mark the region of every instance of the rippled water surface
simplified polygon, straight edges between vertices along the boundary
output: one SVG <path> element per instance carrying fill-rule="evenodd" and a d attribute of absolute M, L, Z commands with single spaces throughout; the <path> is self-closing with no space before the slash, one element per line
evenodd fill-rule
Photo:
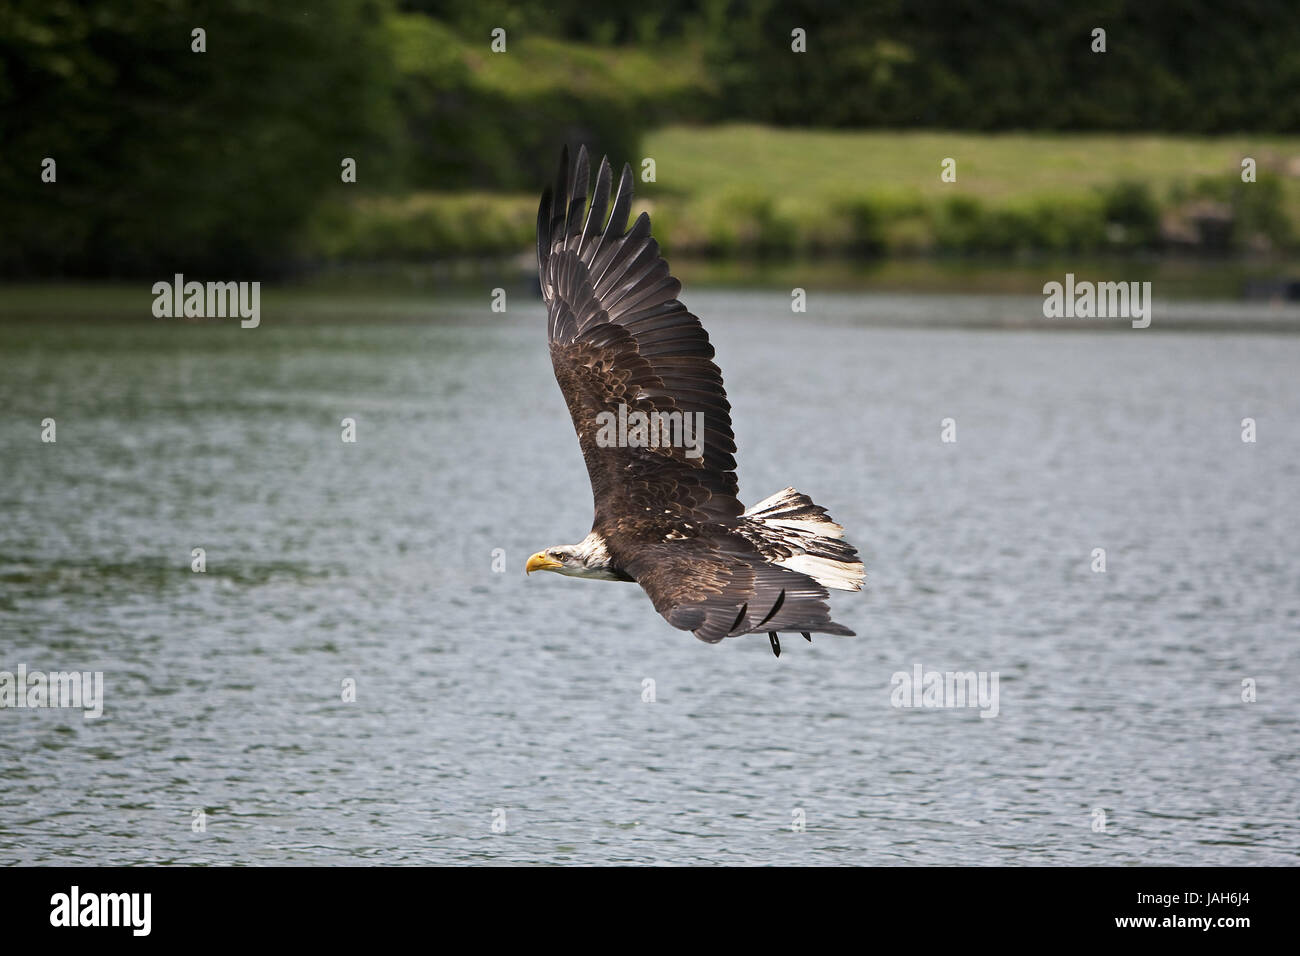
<path fill-rule="evenodd" d="M 868 561 L 868 590 L 833 597 L 835 616 L 859 636 L 789 641 L 779 661 L 759 636 L 705 645 L 665 624 L 636 586 L 521 573 L 529 552 L 582 538 L 590 525 L 591 497 L 571 426 L 548 363 L 540 304 L 515 296 L 505 317 L 474 303 L 268 298 L 260 327 L 80 317 L 0 323 L 0 669 L 103 671 L 106 701 L 99 721 L 72 710 L 0 709 L 0 861 L 24 863 L 557 863 L 1147 864 L 1294 863 L 1300 846 L 1297 805 L 1300 645 L 1300 336 L 1252 332 L 1131 330 L 1079 323 L 1062 332 L 933 327 L 955 314 L 1012 325 L 1042 300 L 814 295 L 808 315 L 792 316 L 787 294 L 701 292 L 686 298 L 711 330 L 734 409 L 742 499 L 749 503 L 791 483 L 831 510 Z M 891 676 L 922 669 L 998 672 L 1000 711 L 891 707 Z M 357 443 L 341 442 L 341 419 L 356 419 Z M 207 573 L 191 572 L 192 548 L 205 549 Z M 1258 442 L 1240 440 L 1245 417 L 1257 420 Z M 40 441 L 42 419 L 56 420 L 57 442 Z M 942 419 L 954 419 L 957 442 L 940 442 Z M 1106 549 L 1106 573 L 1092 571 L 1094 548 Z M 344 680 L 356 680 L 356 702 L 341 700 Z"/>

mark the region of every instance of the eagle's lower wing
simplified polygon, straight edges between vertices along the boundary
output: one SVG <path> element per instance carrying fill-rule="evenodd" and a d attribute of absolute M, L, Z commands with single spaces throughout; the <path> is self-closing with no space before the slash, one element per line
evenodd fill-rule
<path fill-rule="evenodd" d="M 627 518 L 669 514 L 682 521 L 732 519 L 744 511 L 736 497 L 735 444 L 720 371 L 712 361 L 714 351 L 698 319 L 676 299 L 681 287 L 660 256 L 645 212 L 626 230 L 632 191 L 632 171 L 625 165 L 610 211 L 611 171 L 607 160 L 602 160 L 588 211 L 589 164 L 584 147 L 570 169 L 566 148 L 555 188 L 544 192 L 538 216 L 538 272 L 548 313 L 548 330 L 553 367 L 575 426 L 592 485 L 597 528 L 612 527 Z M 687 447 L 684 441 L 659 447 L 623 447 L 601 440 L 601 428 L 621 414 L 658 413 L 689 415 L 689 425 L 704 422 L 698 449 Z"/>
<path fill-rule="evenodd" d="M 713 643 L 730 636 L 756 632 L 800 631 L 852 635 L 853 631 L 831 621 L 826 589 L 806 575 L 767 562 L 744 541 L 731 534 L 715 537 L 642 546 L 625 568 L 649 595 L 656 609 L 675 627 L 693 631 L 700 640 Z"/>

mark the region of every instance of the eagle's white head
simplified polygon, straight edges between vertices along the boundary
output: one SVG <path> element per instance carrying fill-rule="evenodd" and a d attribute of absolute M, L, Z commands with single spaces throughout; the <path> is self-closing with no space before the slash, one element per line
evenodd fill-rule
<path fill-rule="evenodd" d="M 602 580 L 627 580 L 626 576 L 615 572 L 603 538 L 593 531 L 580 544 L 551 547 L 532 555 L 526 563 L 526 574 L 538 570 L 546 570 L 569 576 Z"/>

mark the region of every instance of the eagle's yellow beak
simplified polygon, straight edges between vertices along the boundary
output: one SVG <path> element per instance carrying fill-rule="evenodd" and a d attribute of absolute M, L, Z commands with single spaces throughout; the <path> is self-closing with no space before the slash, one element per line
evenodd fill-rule
<path fill-rule="evenodd" d="M 537 570 L 549 570 L 564 567 L 561 563 L 549 558 L 543 553 L 539 552 L 532 555 L 528 560 L 525 567 L 526 574 L 529 574 Z"/>

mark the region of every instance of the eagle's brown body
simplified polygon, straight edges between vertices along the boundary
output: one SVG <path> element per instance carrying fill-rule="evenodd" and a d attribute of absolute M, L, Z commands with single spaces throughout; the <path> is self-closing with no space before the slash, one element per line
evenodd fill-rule
<path fill-rule="evenodd" d="M 803 563 L 829 585 L 856 591 L 863 577 L 856 551 L 841 539 L 842 529 L 806 497 L 789 488 L 747 513 L 738 498 L 730 408 L 708 336 L 697 318 L 677 299 L 681 285 L 669 272 L 643 212 L 628 231 L 632 176 L 626 165 L 611 206 L 610 164 L 602 160 L 588 212 L 589 164 L 583 149 L 571 169 L 565 155 L 556 185 L 544 193 L 538 219 L 538 257 L 553 367 L 574 423 L 590 477 L 595 507 L 592 531 L 578 558 L 560 548 L 540 565 L 583 562 L 568 573 L 637 581 L 667 621 L 709 642 L 749 632 L 774 633 L 779 631 L 853 633 L 830 619 L 826 589 L 813 575 L 793 569 Z M 702 446 L 692 455 L 683 447 L 626 447 L 598 441 L 599 415 L 617 412 L 621 404 L 628 411 L 703 414 Z"/>

